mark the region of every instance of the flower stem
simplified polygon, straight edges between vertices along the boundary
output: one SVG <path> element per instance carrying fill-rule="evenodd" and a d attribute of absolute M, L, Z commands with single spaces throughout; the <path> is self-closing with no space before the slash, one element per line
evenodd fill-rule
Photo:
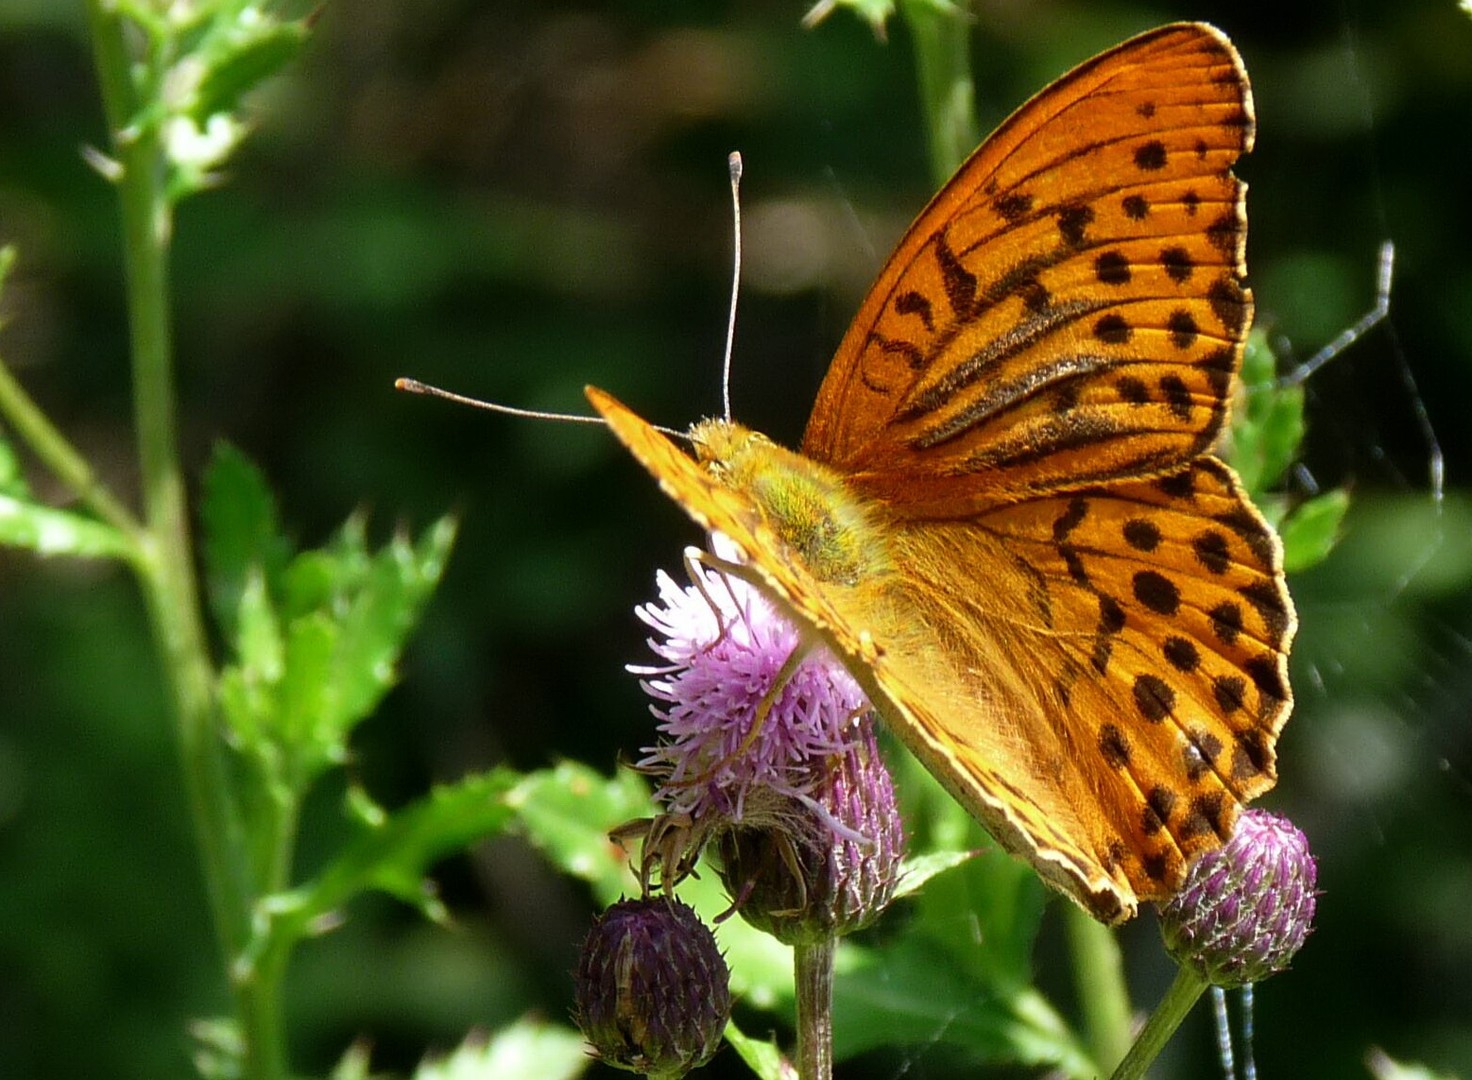
<path fill-rule="evenodd" d="M 830 937 L 814 944 L 798 944 L 794 949 L 794 963 L 797 1023 L 797 1058 L 798 1074 L 801 1080 L 831 1080 L 833 1067 L 832 1050 L 832 1012 L 834 965 L 836 939 Z"/>
<path fill-rule="evenodd" d="M 1179 968 L 1175 980 L 1122 1061 L 1112 1074 L 1111 1080 L 1138 1080 L 1164 1047 L 1209 984 L 1184 966 Z"/>
<path fill-rule="evenodd" d="M 97 477 L 86 460 L 51 422 L 24 389 L 5 363 L 0 359 L 0 412 L 41 462 L 66 486 L 71 493 L 99 517 L 137 544 L 143 541 L 142 527 L 130 512 Z"/>
<path fill-rule="evenodd" d="M 1123 974 L 1121 953 L 1114 933 L 1075 905 L 1066 905 L 1064 919 L 1072 954 L 1077 997 L 1082 1011 L 1089 1050 L 1100 1067 L 1107 1070 L 1123 1059 L 1130 1045 L 1131 1031 L 1131 1007 L 1128 990 Z"/>
<path fill-rule="evenodd" d="M 173 207 L 167 191 L 168 166 L 156 113 L 172 54 L 165 24 L 143 26 L 130 21 L 115 1 L 89 0 L 88 6 L 95 65 L 112 143 L 120 210 L 133 377 L 134 417 L 144 508 L 144 529 L 137 569 L 173 709 L 177 745 L 219 947 L 229 973 L 245 1050 L 244 1070 L 252 1080 L 279 1080 L 287 1075 L 279 1018 L 279 980 L 261 979 L 254 965 L 236 964 L 251 938 L 253 900 L 240 810 L 217 727 L 214 693 L 215 674 L 202 623 L 183 478 L 178 456 L 171 331 L 169 263 Z"/>
<path fill-rule="evenodd" d="M 911 32 L 933 181 L 939 184 L 946 181 L 976 145 L 978 138 L 969 42 L 970 22 L 967 0 L 945 4 L 930 0 L 902 0 L 899 8 Z"/>

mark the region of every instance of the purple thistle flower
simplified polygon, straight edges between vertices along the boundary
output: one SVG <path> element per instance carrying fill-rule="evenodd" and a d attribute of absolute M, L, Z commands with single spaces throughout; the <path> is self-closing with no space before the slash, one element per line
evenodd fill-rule
<path fill-rule="evenodd" d="M 903 834 L 890 777 L 878 755 L 869 703 L 851 676 L 824 646 L 811 644 L 760 591 L 739 577 L 699 562 L 702 553 L 690 548 L 686 560 L 692 583 L 683 586 L 662 571 L 658 577 L 659 600 L 636 609 L 639 617 L 657 633 L 648 643 L 664 665 L 631 667 L 653 699 L 662 739 L 637 764 L 660 780 L 656 796 L 666 809 L 653 820 L 633 822 L 614 835 L 643 840 L 640 879 L 647 891 L 654 867 L 667 888 L 691 872 L 706 844 L 718 843 L 722 875 L 736 907 L 757 926 L 791 943 L 849 933 L 877 917 L 893 894 L 903 852 Z M 733 545 L 716 534 L 711 549 L 726 563 L 739 561 Z"/>
<path fill-rule="evenodd" d="M 814 793 L 815 806 L 793 802 L 788 820 L 781 825 L 728 828 L 717 839 L 721 877 L 739 912 L 748 922 L 787 944 L 814 943 L 855 932 L 874 921 L 886 908 L 898 883 L 904 850 L 903 826 L 897 809 L 892 779 L 879 757 L 872 714 L 862 718 L 860 740 L 854 748 L 830 761 L 828 772 Z"/>
<path fill-rule="evenodd" d="M 644 748 L 639 767 L 662 778 L 656 796 L 672 815 L 695 822 L 722 820 L 734 824 L 751 821 L 777 795 L 813 805 L 811 794 L 827 774 L 829 760 L 858 744 L 858 718 L 870 709 L 864 693 L 826 647 L 814 645 L 802 662 L 777 685 L 785 664 L 800 645 L 800 632 L 751 584 L 698 563 L 699 551 L 687 550 L 693 584 L 683 587 L 662 571 L 658 576 L 659 601 L 637 607 L 638 616 L 657 633 L 648 643 L 664 665 L 629 667 L 657 704 L 651 707 L 663 738 L 658 745 Z M 735 561 L 729 544 L 715 536 L 712 547 L 720 558 Z M 769 711 L 758 729 L 753 731 L 762 704 L 769 701 Z"/>
<path fill-rule="evenodd" d="M 1255 983 L 1287 967 L 1308 936 L 1316 906 L 1316 865 L 1304 835 L 1286 819 L 1261 810 L 1248 810 L 1241 815 L 1232 838 L 1220 849 L 1204 854 L 1191 865 L 1183 889 L 1160 909 L 1160 923 L 1167 950 L 1179 962 L 1218 987 L 1230 988 Z"/>

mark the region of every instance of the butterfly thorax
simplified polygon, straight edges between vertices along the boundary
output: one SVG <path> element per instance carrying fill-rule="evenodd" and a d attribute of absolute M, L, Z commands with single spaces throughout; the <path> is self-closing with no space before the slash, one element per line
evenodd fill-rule
<path fill-rule="evenodd" d="M 851 586 L 888 569 L 882 529 L 874 520 L 875 508 L 850 490 L 836 471 L 776 444 L 763 435 L 728 420 L 706 420 L 693 426 L 690 434 L 698 462 L 723 485 L 748 496 L 761 512 L 765 522 L 818 580 Z"/>

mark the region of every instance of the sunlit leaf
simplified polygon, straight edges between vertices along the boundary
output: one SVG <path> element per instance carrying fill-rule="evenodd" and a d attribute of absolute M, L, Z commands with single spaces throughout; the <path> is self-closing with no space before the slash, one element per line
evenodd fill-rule
<path fill-rule="evenodd" d="M 610 830 L 630 820 L 655 812 L 646 781 L 629 769 L 620 769 L 611 779 L 577 762 L 563 762 L 552 769 L 529 774 L 508 797 L 508 802 L 517 810 L 529 839 L 563 871 L 591 884 L 602 902 L 611 904 L 635 885 L 626 852 L 608 839 Z"/>
<path fill-rule="evenodd" d="M 1350 498 L 1346 491 L 1340 489 L 1325 493 L 1300 505 L 1284 520 L 1279 529 L 1284 548 L 1284 568 L 1291 573 L 1306 569 L 1322 561 L 1338 542 L 1344 517 L 1349 508 Z"/>
<path fill-rule="evenodd" d="M 772 1039 L 761 1040 L 747 1035 L 738 1028 L 734 1021 L 729 1021 L 724 1032 L 725 1039 L 745 1063 L 760 1080 L 796 1080 L 797 1072 L 794 1066 L 785 1059 L 780 1049 Z"/>
<path fill-rule="evenodd" d="M 569 1027 L 524 1017 L 490 1037 L 473 1034 L 449 1055 L 426 1060 L 413 1074 L 415 1080 L 569 1080 L 582 1074 L 591 1063 L 581 1034 Z"/>
<path fill-rule="evenodd" d="M 65 556 L 91 558 L 128 558 L 134 550 L 123 533 L 109 525 L 73 512 L 51 508 L 8 494 L 0 494 L 0 544 L 27 549 L 41 556 Z"/>

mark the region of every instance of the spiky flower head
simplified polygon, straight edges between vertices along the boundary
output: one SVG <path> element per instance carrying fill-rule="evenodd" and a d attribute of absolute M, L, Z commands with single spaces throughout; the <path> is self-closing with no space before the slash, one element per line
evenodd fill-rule
<path fill-rule="evenodd" d="M 1232 837 L 1221 849 L 1201 855 L 1191 866 L 1182 890 L 1160 909 L 1160 924 L 1168 952 L 1182 965 L 1194 970 L 1213 985 L 1229 988 L 1257 982 L 1287 967 L 1306 939 L 1316 907 L 1316 865 L 1304 835 L 1286 819 L 1258 809 L 1242 813 Z"/>
<path fill-rule="evenodd" d="M 853 932 L 871 923 L 887 907 L 898 881 L 904 842 L 902 822 L 897 809 L 892 779 L 879 757 L 872 714 L 861 719 L 857 745 L 830 760 L 828 772 L 812 793 L 812 803 L 790 800 L 790 813 L 783 825 L 745 825 L 723 830 L 717 841 L 722 879 L 737 909 L 748 922 L 787 944 L 811 943 Z"/>
<path fill-rule="evenodd" d="M 705 825 L 749 823 L 789 798 L 807 804 L 830 772 L 830 761 L 858 744 L 858 718 L 869 710 L 867 699 L 847 671 L 820 642 L 807 641 L 754 585 L 703 563 L 706 553 L 692 548 L 685 551 L 691 584 L 681 586 L 667 572 L 658 574 L 658 601 L 637 607 L 637 614 L 655 633 L 648 643 L 663 664 L 629 666 L 653 700 L 661 741 L 645 750 L 638 766 L 660 780 L 656 795 L 671 818 Z M 714 555 L 735 564 L 740 554 L 719 535 L 712 538 Z"/>
<path fill-rule="evenodd" d="M 718 1048 L 731 1008 L 728 968 L 711 932 L 688 905 L 673 897 L 619 901 L 598 918 L 584 943 L 575 974 L 575 1019 L 596 1056 L 613 1066 L 664 1080 L 675 1080 L 710 1059 Z"/>

